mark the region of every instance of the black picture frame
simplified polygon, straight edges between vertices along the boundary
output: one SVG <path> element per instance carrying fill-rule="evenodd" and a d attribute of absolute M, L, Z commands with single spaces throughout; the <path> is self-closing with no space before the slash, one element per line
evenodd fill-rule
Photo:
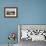
<path fill-rule="evenodd" d="M 4 17 L 7 18 L 14 18 L 18 17 L 18 7 L 4 7 Z"/>

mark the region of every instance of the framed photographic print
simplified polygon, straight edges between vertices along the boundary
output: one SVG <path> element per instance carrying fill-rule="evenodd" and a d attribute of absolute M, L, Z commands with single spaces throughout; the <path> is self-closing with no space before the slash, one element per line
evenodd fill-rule
<path fill-rule="evenodd" d="M 4 10 L 4 17 L 13 18 L 17 17 L 18 15 L 18 8 L 16 7 L 5 7 Z"/>

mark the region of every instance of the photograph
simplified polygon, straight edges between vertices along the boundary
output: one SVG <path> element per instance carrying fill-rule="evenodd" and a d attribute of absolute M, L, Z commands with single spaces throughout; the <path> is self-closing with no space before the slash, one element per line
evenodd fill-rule
<path fill-rule="evenodd" d="M 6 17 L 13 18 L 18 16 L 18 8 L 16 7 L 5 7 L 4 10 L 4 17 Z"/>

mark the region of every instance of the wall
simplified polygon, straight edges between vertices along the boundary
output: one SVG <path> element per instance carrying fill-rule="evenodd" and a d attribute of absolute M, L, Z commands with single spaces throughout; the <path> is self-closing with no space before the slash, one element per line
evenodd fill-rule
<path fill-rule="evenodd" d="M 8 42 L 7 35 L 8 37 L 9 32 L 18 32 L 17 28 L 17 24 L 46 24 L 46 0 L 0 0 L 0 44 L 7 44 Z M 18 18 L 4 18 L 4 7 L 10 7 L 8 6 L 12 7 L 16 7 L 17 5 L 18 9 Z M 17 40 L 16 41 L 17 43 Z"/>

